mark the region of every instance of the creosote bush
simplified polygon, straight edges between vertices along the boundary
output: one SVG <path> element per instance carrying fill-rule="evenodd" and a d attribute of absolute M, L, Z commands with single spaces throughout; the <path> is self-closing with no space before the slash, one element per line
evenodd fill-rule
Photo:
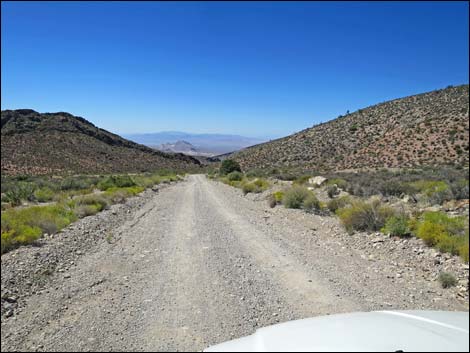
<path fill-rule="evenodd" d="M 52 233 L 58 231 L 77 219 L 75 214 L 72 209 L 73 204 L 55 204 L 57 205 L 39 206 L 34 206 L 22 209 L 9 209 L 2 213 L 1 224 L 1 242 L 2 253 L 18 246 L 28 244 L 39 238 L 44 233 Z"/>
<path fill-rule="evenodd" d="M 29 201 L 34 201 L 34 194 L 36 187 L 36 185 L 30 182 L 25 182 L 21 181 L 12 186 L 9 190 L 5 192 L 5 196 L 1 201 L 10 202 L 12 206 L 18 206 L 22 204 L 22 200 Z"/>
<path fill-rule="evenodd" d="M 274 199 L 275 199 L 277 203 L 281 203 L 284 196 L 284 191 L 280 191 L 282 190 L 278 191 L 277 191 L 273 193 Z"/>
<path fill-rule="evenodd" d="M 249 193 L 260 193 L 268 189 L 269 187 L 269 182 L 264 179 L 258 178 L 253 181 L 249 182 L 245 182 L 241 184 L 242 190 L 245 195 Z"/>
<path fill-rule="evenodd" d="M 241 181 L 243 178 L 243 174 L 241 172 L 237 171 L 233 171 L 227 175 L 227 179 L 230 181 Z"/>
<path fill-rule="evenodd" d="M 272 194 L 270 195 L 269 195 L 267 200 L 268 202 L 268 204 L 270 208 L 274 208 L 277 204 L 277 202 L 274 195 Z"/>
<path fill-rule="evenodd" d="M 410 219 L 405 215 L 397 215 L 388 218 L 384 226 L 381 230 L 382 233 L 391 235 L 392 236 L 404 237 L 410 235 L 411 233 L 409 226 Z"/>
<path fill-rule="evenodd" d="M 236 171 L 241 172 L 241 168 L 239 164 L 239 163 L 234 160 L 230 159 L 227 159 L 223 160 L 220 167 L 219 172 L 222 175 L 226 175 L 232 172 Z"/>
<path fill-rule="evenodd" d="M 452 273 L 446 272 L 441 272 L 438 277 L 438 279 L 443 289 L 444 288 L 449 288 L 455 286 L 458 282 L 456 278 Z"/>
<path fill-rule="evenodd" d="M 309 212 L 314 212 L 320 210 L 321 210 L 322 207 L 320 202 L 317 197 L 312 193 L 314 192 L 310 192 L 310 194 L 306 197 L 304 201 L 303 200 L 302 208 Z"/>
<path fill-rule="evenodd" d="M 127 187 L 131 187 L 136 185 L 135 181 L 129 176 L 127 175 L 114 175 L 106 178 L 98 183 L 98 188 L 103 191 L 106 190 L 117 187 L 120 188 Z"/>
<path fill-rule="evenodd" d="M 295 185 L 284 192 L 282 202 L 286 208 L 292 208 L 297 209 L 302 208 L 304 201 L 313 193 L 306 188 L 302 186 Z"/>
<path fill-rule="evenodd" d="M 127 197 L 136 195 L 145 189 L 143 185 L 147 187 L 158 183 L 179 180 L 178 176 L 168 171 L 161 171 L 154 173 L 139 174 L 133 177 L 126 175 L 103 177 L 78 176 L 62 178 L 58 177 L 23 177 L 9 178 L 2 176 L 2 192 L 6 192 L 2 199 L 1 232 L 1 252 L 4 253 L 19 246 L 32 243 L 46 233 L 50 234 L 55 233 L 79 218 L 97 213 L 106 208 L 108 204 L 124 201 Z M 10 207 L 22 204 L 22 200 L 26 200 L 43 202 L 56 201 L 52 205 L 31 206 L 27 208 Z M 101 194 L 90 194 L 100 178 L 105 192 Z M 134 177 L 138 180 L 139 185 L 134 181 Z M 6 197 L 10 197 L 7 204 Z"/>
<path fill-rule="evenodd" d="M 344 226 L 348 232 L 359 231 L 376 231 L 382 228 L 385 224 L 386 220 L 397 213 L 391 208 L 383 204 L 380 200 L 375 199 L 370 201 L 365 201 L 355 200 L 348 206 L 338 209 L 336 212 Z"/>
<path fill-rule="evenodd" d="M 42 188 L 36 189 L 34 192 L 34 197 L 36 201 L 41 202 L 47 202 L 52 200 L 55 194 L 55 192 L 48 187 L 44 187 Z"/>
<path fill-rule="evenodd" d="M 336 198 L 329 201 L 328 200 L 327 207 L 331 212 L 336 212 L 339 208 L 343 208 L 349 204 L 351 203 L 351 198 L 347 196 L 343 196 L 343 197 Z"/>
<path fill-rule="evenodd" d="M 422 239 L 427 245 L 437 247 L 440 251 L 450 253 L 454 255 L 460 255 L 464 261 L 468 261 L 469 231 L 468 222 L 468 218 L 464 217 L 451 217 L 442 212 L 425 212 L 419 219 L 414 222 L 412 230 L 416 236 Z"/>

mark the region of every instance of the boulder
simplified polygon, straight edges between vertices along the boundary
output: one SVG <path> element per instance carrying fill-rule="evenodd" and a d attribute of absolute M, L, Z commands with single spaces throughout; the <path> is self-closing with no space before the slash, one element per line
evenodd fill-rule
<path fill-rule="evenodd" d="M 327 178 L 320 176 L 315 176 L 317 177 L 313 177 L 308 180 L 309 184 L 312 184 L 317 186 L 321 186 L 327 179 Z"/>

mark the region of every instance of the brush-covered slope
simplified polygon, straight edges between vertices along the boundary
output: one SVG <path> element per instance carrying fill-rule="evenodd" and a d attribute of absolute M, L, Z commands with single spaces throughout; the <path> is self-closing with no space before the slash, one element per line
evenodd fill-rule
<path fill-rule="evenodd" d="M 199 162 L 194 158 L 179 154 L 167 154 L 130 141 L 95 126 L 83 118 L 62 112 L 41 114 L 35 111 L 27 109 L 7 110 L 1 112 L 1 172 L 8 175 L 29 174 L 74 173 L 95 173 L 136 172 L 149 171 L 162 168 L 183 169 L 199 166 Z"/>
<path fill-rule="evenodd" d="M 287 167 L 309 170 L 337 170 L 386 167 L 403 167 L 450 164 L 455 165 L 468 165 L 469 157 L 469 85 L 461 85 L 386 102 L 360 110 L 280 139 L 250 147 L 230 155 L 230 157 L 238 160 L 244 169 L 254 168 Z"/>

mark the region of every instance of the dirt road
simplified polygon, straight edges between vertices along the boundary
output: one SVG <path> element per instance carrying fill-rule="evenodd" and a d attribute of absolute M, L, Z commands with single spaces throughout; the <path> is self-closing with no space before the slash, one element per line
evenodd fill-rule
<path fill-rule="evenodd" d="M 279 322 L 325 314 L 367 310 L 425 308 L 456 310 L 468 310 L 468 306 L 443 294 L 443 300 L 433 301 L 438 286 L 419 277 L 401 281 L 386 277 L 389 270 L 386 259 L 372 263 L 328 233 L 339 232 L 336 221 L 281 208 L 269 209 L 265 202 L 255 202 L 242 195 L 239 190 L 208 180 L 203 175 L 192 175 L 182 182 L 162 190 L 134 214 L 132 218 L 113 230 L 113 241 L 104 241 L 82 256 L 66 274 L 56 273 L 44 290 L 29 297 L 22 313 L 2 322 L 2 350 L 100 351 L 201 350 L 211 345 L 253 333 L 257 328 Z"/>

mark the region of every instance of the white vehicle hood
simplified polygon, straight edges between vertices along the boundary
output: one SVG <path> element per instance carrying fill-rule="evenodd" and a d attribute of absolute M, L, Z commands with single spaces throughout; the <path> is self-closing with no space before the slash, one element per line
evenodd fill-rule
<path fill-rule="evenodd" d="M 378 311 L 367 313 L 353 313 L 324 316 L 288 322 L 259 329 L 253 335 L 209 347 L 206 352 L 218 352 L 236 351 L 240 352 L 253 351 L 257 352 L 270 351 L 406 351 L 469 351 L 469 312 L 423 311 Z"/>

